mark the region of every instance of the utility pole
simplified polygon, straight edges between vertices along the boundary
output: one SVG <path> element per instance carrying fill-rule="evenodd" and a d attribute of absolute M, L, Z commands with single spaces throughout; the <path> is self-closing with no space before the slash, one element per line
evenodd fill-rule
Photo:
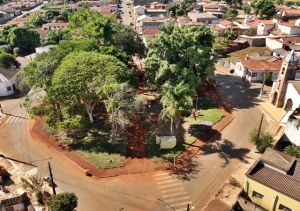
<path fill-rule="evenodd" d="M 254 152 L 256 152 L 257 145 L 260 133 L 262 125 L 263 117 L 264 117 L 264 113 L 263 113 L 261 118 L 260 125 L 259 126 L 257 135 L 255 143 Z"/>
<path fill-rule="evenodd" d="M 188 203 L 187 207 L 187 211 L 190 211 L 190 205 Z"/>
<path fill-rule="evenodd" d="M 259 97 L 260 98 L 262 98 L 263 92 L 264 87 L 266 78 L 267 70 L 265 70 L 264 77 L 263 78 L 263 82 L 261 90 Z"/>
<path fill-rule="evenodd" d="M 50 162 L 48 162 L 48 166 L 50 175 L 50 179 L 53 192 L 54 195 L 56 195 L 55 185 L 53 179 L 53 177 L 51 169 Z"/>

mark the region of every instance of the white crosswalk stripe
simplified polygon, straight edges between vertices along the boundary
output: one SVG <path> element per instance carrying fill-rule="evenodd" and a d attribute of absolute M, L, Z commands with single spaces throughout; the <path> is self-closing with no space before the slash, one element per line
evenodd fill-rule
<path fill-rule="evenodd" d="M 216 82 L 217 86 L 223 86 L 224 85 L 231 84 L 231 81 L 228 79 L 216 79 Z"/>
<path fill-rule="evenodd" d="M 6 119 L 5 123 L 14 123 L 27 122 L 30 118 L 28 114 L 10 114 L 8 118 Z"/>
<path fill-rule="evenodd" d="M 191 206 L 192 202 L 189 197 L 187 193 L 187 192 L 183 186 L 182 182 L 180 180 L 173 176 L 168 173 L 159 173 L 155 175 L 154 175 L 159 190 L 162 194 L 162 196 L 161 201 L 165 203 L 167 209 L 172 209 L 177 211 L 186 210 L 187 205 L 190 204 Z"/>

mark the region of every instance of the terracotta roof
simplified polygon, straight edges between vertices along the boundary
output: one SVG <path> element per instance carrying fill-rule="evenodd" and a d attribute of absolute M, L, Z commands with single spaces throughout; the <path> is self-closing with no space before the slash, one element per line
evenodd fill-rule
<path fill-rule="evenodd" d="M 261 158 L 255 162 L 246 174 L 247 177 L 278 191 L 295 199 L 300 201 L 300 193 L 299 189 L 300 185 L 300 160 L 295 158 L 291 156 L 270 148 L 268 148 Z"/>
<path fill-rule="evenodd" d="M 300 43 L 300 37 L 283 37 L 281 38 L 283 43 L 286 44 L 296 43 Z"/>
<path fill-rule="evenodd" d="M 251 71 L 259 71 L 266 70 L 275 71 L 279 71 L 280 68 L 283 61 L 282 59 L 274 57 L 268 57 L 264 59 L 256 59 L 240 60 L 243 66 L 243 67 L 247 68 Z"/>
<path fill-rule="evenodd" d="M 157 35 L 163 32 L 159 29 L 157 28 L 149 28 L 147 29 L 142 32 L 144 36 L 145 35 Z"/>
<path fill-rule="evenodd" d="M 254 19 L 253 21 L 246 23 L 248 26 L 253 27 L 258 27 L 259 22 L 260 23 L 264 23 L 266 25 L 272 25 L 274 24 L 272 20 L 262 20 Z M 244 21 L 243 19 L 242 24 Z"/>
<path fill-rule="evenodd" d="M 294 86 L 294 87 L 298 93 L 299 95 L 300 93 L 300 81 L 298 80 L 291 80 L 287 82 L 290 83 Z"/>
<path fill-rule="evenodd" d="M 203 7 L 204 8 L 205 8 L 212 6 L 217 5 L 219 4 L 215 2 L 211 2 L 211 3 L 204 4 Z"/>
<path fill-rule="evenodd" d="M 295 26 L 294 24 L 286 22 L 282 22 L 278 24 L 281 25 L 289 27 L 296 27 L 296 28 L 300 26 Z"/>
<path fill-rule="evenodd" d="M 218 23 L 224 26 L 227 26 L 233 24 L 233 23 L 227 20 L 222 20 L 224 21 L 222 21 Z"/>
<path fill-rule="evenodd" d="M 300 15 L 300 10 L 292 9 L 287 9 L 283 11 L 287 14 L 296 14 Z"/>
<path fill-rule="evenodd" d="M 42 36 L 44 36 L 47 32 L 49 30 L 39 29 L 35 29 L 35 31 L 36 31 Z"/>

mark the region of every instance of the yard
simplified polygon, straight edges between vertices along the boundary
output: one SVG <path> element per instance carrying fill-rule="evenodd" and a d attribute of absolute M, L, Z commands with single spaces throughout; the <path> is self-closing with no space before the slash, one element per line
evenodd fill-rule
<path fill-rule="evenodd" d="M 242 50 L 236 51 L 229 54 L 228 54 L 226 58 L 223 58 L 223 60 L 226 60 L 230 62 L 234 62 L 240 59 L 245 59 L 247 55 L 255 57 L 263 56 L 267 56 L 270 55 L 271 52 L 269 48 L 267 47 L 249 47 Z"/>
<path fill-rule="evenodd" d="M 146 145 L 147 153 L 148 157 L 153 159 L 159 162 L 163 162 L 167 160 L 173 159 L 173 157 L 179 155 L 183 151 L 196 140 L 196 138 L 208 130 L 211 126 L 221 120 L 224 116 L 221 110 L 212 102 L 203 100 L 199 100 L 198 110 L 200 108 L 200 114 L 194 118 L 192 114 L 188 114 L 187 116 L 183 118 L 181 123 L 175 131 L 175 135 L 177 140 L 177 145 L 172 149 L 164 149 L 160 150 L 160 146 L 156 144 L 156 136 L 170 136 L 170 119 L 163 120 L 158 118 L 161 108 L 161 104 L 158 103 L 152 106 L 150 110 L 147 111 L 147 116 L 144 127 L 146 127 L 149 132 L 146 138 Z M 197 104 L 195 100 L 194 105 Z"/>

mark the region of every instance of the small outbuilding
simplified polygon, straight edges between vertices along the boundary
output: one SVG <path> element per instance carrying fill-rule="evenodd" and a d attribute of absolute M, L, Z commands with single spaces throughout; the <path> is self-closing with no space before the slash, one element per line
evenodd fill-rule
<path fill-rule="evenodd" d="M 171 149 L 175 147 L 176 145 L 176 137 L 174 136 L 156 136 L 156 144 L 160 144 L 160 149 Z"/>

